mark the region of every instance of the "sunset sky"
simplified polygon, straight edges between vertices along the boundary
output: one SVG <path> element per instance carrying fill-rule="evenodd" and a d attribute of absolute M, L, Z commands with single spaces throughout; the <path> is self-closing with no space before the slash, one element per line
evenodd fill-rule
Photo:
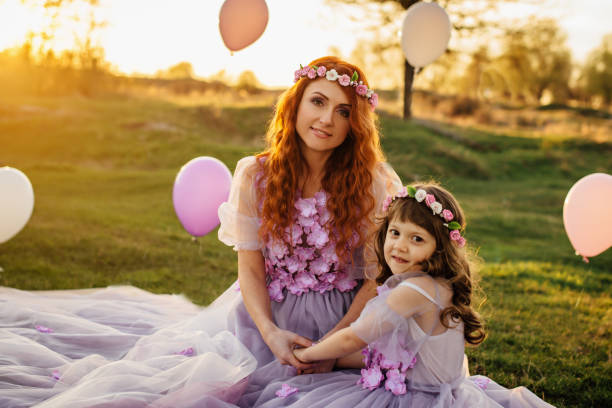
<path fill-rule="evenodd" d="M 128 74 L 150 74 L 182 61 L 190 61 L 193 65 L 197 76 L 206 77 L 224 69 L 229 74 L 234 76 L 247 69 L 252 70 L 263 84 L 270 86 L 285 86 L 291 84 L 294 71 L 300 63 L 304 64 L 317 57 L 328 54 L 330 46 L 338 47 L 346 57 L 356 45 L 358 38 L 363 35 L 358 22 L 351 21 L 326 6 L 323 0 L 296 1 L 292 0 L 268 0 L 269 20 L 266 30 L 260 39 L 250 46 L 231 55 L 222 42 L 218 27 L 219 10 L 224 0 L 101 0 L 101 15 L 108 23 L 99 41 L 106 51 L 106 57 L 118 71 Z M 611 32 L 612 0 L 543 0 L 540 6 L 515 6 L 502 8 L 499 14 L 513 18 L 534 14 L 540 17 L 555 17 L 568 35 L 568 43 L 576 61 L 583 61 L 588 52 L 599 45 L 603 36 Z M 0 49 L 20 44 L 29 28 L 41 26 L 43 19 L 41 10 L 25 8 L 18 0 L 0 0 Z"/>

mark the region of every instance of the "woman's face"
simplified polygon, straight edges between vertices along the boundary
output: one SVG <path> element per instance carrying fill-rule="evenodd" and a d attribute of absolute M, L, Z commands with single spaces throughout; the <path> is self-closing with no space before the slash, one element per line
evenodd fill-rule
<path fill-rule="evenodd" d="M 351 113 L 351 106 L 349 100 L 338 84 L 323 78 L 310 81 L 306 87 L 298 108 L 296 126 L 296 130 L 299 136 L 301 149 L 304 154 L 308 154 L 308 151 L 324 153 L 330 153 L 337 147 L 343 143 L 349 133 L 349 117 Z"/>

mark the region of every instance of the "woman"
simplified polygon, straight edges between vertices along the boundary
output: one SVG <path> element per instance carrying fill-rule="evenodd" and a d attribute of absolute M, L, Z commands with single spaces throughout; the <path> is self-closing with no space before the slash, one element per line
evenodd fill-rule
<path fill-rule="evenodd" d="M 220 239 L 238 251 L 239 292 L 235 284 L 208 307 L 200 310 L 183 297 L 151 294 L 132 287 L 116 287 L 87 291 L 26 292 L 0 287 L 0 406 L 21 407 L 139 407 L 254 406 L 271 378 L 331 371 L 336 361 L 302 365 L 291 353 L 294 346 L 306 346 L 350 324 L 375 292 L 373 284 L 363 278 L 376 274 L 374 263 L 370 275 L 363 248 L 374 214 L 385 196 L 401 187 L 399 178 L 383 160 L 372 108 L 376 106 L 378 96 L 370 90 L 361 69 L 335 58 L 326 56 L 297 71 L 295 84 L 281 96 L 268 132 L 268 148 L 257 156 L 241 159 L 236 168 L 229 201 L 220 208 Z"/>
<path fill-rule="evenodd" d="M 293 356 L 292 349 L 298 346 L 305 347 L 349 325 L 359 314 L 364 305 L 375 293 L 375 286 L 369 279 L 365 259 L 375 259 L 364 254 L 364 243 L 373 225 L 374 209 L 379 207 L 385 196 L 401 186 L 399 178 L 383 160 L 373 109 L 377 103 L 377 95 L 371 91 L 363 73 L 358 67 L 333 57 L 324 57 L 295 72 L 296 83 L 281 96 L 267 133 L 267 149 L 258 156 L 241 159 L 236 168 L 229 202 L 222 205 L 219 211 L 221 222 L 218 238 L 238 251 L 238 274 L 242 297 L 230 314 L 232 323 L 230 329 L 257 359 L 258 368 L 250 377 L 249 385 L 239 405 L 255 406 L 262 386 L 292 369 L 279 365 L 290 365 L 303 374 L 331 371 L 336 360 L 304 365 Z M 377 271 L 373 263 L 370 276 Z"/>

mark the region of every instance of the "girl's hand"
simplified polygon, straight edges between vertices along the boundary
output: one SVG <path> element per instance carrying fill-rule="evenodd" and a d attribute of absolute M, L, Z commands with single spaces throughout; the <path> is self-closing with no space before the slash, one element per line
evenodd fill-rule
<path fill-rule="evenodd" d="M 302 370 L 298 370 L 297 374 L 299 375 L 303 374 L 324 373 L 331 372 L 334 368 L 336 364 L 337 359 L 332 359 L 330 360 L 325 360 L 314 363 L 313 367 L 309 369 Z"/>
<path fill-rule="evenodd" d="M 293 352 L 294 356 L 301 362 L 306 363 L 310 362 L 305 357 L 306 348 L 296 348 L 298 349 L 294 349 Z"/>
<path fill-rule="evenodd" d="M 293 350 L 296 345 L 303 347 L 308 347 L 312 345 L 312 341 L 306 338 L 289 331 L 276 328 L 276 329 L 269 331 L 264 339 L 269 348 L 282 365 L 291 365 L 299 370 L 304 370 L 312 368 L 313 364 L 306 364 L 297 359 L 293 354 Z"/>

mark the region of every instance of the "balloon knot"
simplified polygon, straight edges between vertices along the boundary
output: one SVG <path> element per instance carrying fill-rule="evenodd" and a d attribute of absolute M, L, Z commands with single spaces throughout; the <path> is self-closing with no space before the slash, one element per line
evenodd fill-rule
<path fill-rule="evenodd" d="M 589 263 L 589 261 L 587 257 L 586 256 L 582 256 L 582 259 L 585 263 Z"/>

